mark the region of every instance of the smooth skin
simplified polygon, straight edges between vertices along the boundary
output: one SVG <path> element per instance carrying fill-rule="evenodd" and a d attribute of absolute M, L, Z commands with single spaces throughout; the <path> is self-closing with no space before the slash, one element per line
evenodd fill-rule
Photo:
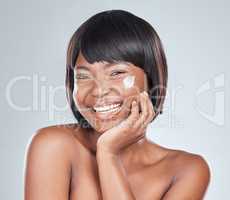
<path fill-rule="evenodd" d="M 146 138 L 146 131 L 147 127 L 155 115 L 149 96 L 143 91 L 146 91 L 145 82 L 145 73 L 138 67 L 131 65 L 126 66 L 125 72 L 112 79 L 108 78 L 113 70 L 108 68 L 108 71 L 102 68 L 101 63 L 89 64 L 80 53 L 76 63 L 78 65 L 88 65 L 88 70 L 83 72 L 94 79 L 90 79 L 78 80 L 78 86 L 79 90 L 74 92 L 75 101 L 78 108 L 84 117 L 93 124 L 93 130 L 80 128 L 78 124 L 69 124 L 52 126 L 39 129 L 32 139 L 27 154 L 25 174 L 25 200 L 74 200 L 78 199 L 107 200 L 177 200 L 201 200 L 204 196 L 210 181 L 210 170 L 208 165 L 202 156 L 181 150 L 169 149 L 161 146 Z M 94 105 L 99 98 L 108 97 L 122 97 L 126 109 L 121 110 L 114 119 L 105 121 L 99 120 L 93 121 L 95 119 L 95 113 L 84 108 Z M 123 78 L 127 75 L 133 75 L 137 78 L 134 89 L 124 90 L 122 83 Z M 121 66 L 115 66 L 114 69 L 118 69 Z M 97 80 L 97 86 L 92 82 Z"/>

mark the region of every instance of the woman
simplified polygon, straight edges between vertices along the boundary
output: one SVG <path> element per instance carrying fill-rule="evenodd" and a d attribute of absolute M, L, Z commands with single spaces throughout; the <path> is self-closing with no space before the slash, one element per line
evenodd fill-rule
<path fill-rule="evenodd" d="M 181 150 L 171 149 L 163 147 L 146 138 L 146 130 L 149 123 L 162 113 L 167 83 L 167 64 L 162 44 L 157 34 L 151 25 L 142 19 L 126 11 L 120 10 L 109 10 L 94 15 L 81 25 L 72 37 L 69 43 L 67 54 L 66 88 L 69 105 L 78 123 L 53 126 L 42 128 L 37 131 L 30 144 L 27 155 L 25 179 L 25 200 L 65 200 L 69 199 L 90 200 L 102 199 L 111 200 L 154 200 L 199 200 L 203 198 L 210 180 L 210 171 L 207 163 L 202 156 Z"/>

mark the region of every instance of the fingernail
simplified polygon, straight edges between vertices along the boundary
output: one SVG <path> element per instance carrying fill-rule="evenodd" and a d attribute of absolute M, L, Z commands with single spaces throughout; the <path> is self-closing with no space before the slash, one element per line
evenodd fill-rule
<path fill-rule="evenodd" d="M 147 97 L 148 95 L 148 94 L 145 90 L 144 93 Z"/>

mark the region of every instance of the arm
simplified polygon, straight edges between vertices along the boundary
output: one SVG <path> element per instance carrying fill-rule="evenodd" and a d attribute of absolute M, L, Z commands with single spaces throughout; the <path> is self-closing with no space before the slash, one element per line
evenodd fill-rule
<path fill-rule="evenodd" d="M 186 165 L 185 169 L 182 169 L 180 174 L 176 177 L 174 182 L 167 193 L 165 195 L 163 199 L 164 200 L 202 200 L 204 196 L 210 180 L 210 170 L 207 163 L 206 162 L 201 156 L 197 155 L 191 159 Z"/>
<path fill-rule="evenodd" d="M 97 142 L 97 161 L 98 165 L 99 177 L 101 185 L 103 199 L 118 200 L 135 200 L 135 197 L 131 190 L 130 186 L 128 182 L 125 174 L 125 170 L 119 158 L 120 152 L 125 148 L 131 144 L 138 141 L 145 136 L 145 131 L 149 123 L 155 115 L 154 111 L 153 106 L 146 92 L 142 92 L 137 98 L 136 102 L 132 102 L 130 115 L 124 120 L 119 124 L 108 130 L 100 136 Z M 139 104 L 141 108 L 139 110 Z"/>
<path fill-rule="evenodd" d="M 99 175 L 100 182 L 102 193 L 103 199 L 115 200 L 119 199 L 120 200 L 135 200 L 135 198 L 131 190 L 128 182 L 126 176 L 125 178 L 125 173 L 124 169 L 123 169 L 118 156 L 109 153 L 104 151 L 99 149 L 98 147 L 97 154 L 97 159 Z"/>
<path fill-rule="evenodd" d="M 25 175 L 25 179 L 24 196 L 25 200 L 49 200 L 53 199 L 58 200 L 66 200 L 68 199 L 71 165 L 69 154 L 69 148 L 70 142 L 68 137 L 67 139 L 67 135 L 56 131 L 56 133 L 54 129 L 50 130 L 49 128 L 43 128 L 33 137 L 28 150 L 26 158 Z"/>

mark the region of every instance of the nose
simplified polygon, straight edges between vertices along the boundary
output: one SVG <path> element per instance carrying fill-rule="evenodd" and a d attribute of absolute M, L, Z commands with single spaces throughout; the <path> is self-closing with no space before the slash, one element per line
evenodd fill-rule
<path fill-rule="evenodd" d="M 95 81 L 92 92 L 92 96 L 96 98 L 101 98 L 105 96 L 110 92 L 109 85 L 106 81 L 97 81 L 96 83 Z"/>

